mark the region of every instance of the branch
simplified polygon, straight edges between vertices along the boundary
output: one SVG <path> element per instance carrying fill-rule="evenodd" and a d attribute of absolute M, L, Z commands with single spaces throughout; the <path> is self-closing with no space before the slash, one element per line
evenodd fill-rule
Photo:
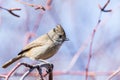
<path fill-rule="evenodd" d="M 67 75 L 80 76 L 85 76 L 86 75 L 86 71 L 67 71 L 69 72 L 62 71 L 56 70 L 58 71 L 54 71 L 52 75 L 57 76 L 63 75 Z M 106 72 L 100 71 L 102 72 L 90 71 L 88 72 L 88 76 L 106 76 L 111 75 L 116 71 L 110 71 Z M 29 76 L 36 77 L 38 77 L 37 72 L 33 72 L 29 74 Z M 23 76 L 23 74 L 26 74 L 24 72 L 18 73 L 17 72 L 13 74 L 16 76 Z M 3 76 L 7 74 L 0 74 L 0 78 L 5 78 Z M 119 73 L 118 75 L 120 75 Z M 44 76 L 46 76 L 45 74 Z M 49 74 L 50 76 L 50 73 Z"/>
<path fill-rule="evenodd" d="M 21 17 L 13 12 L 15 11 L 20 11 L 22 9 L 18 8 L 9 8 L 11 9 L 4 8 L 0 6 L 0 9 L 2 9 L 8 12 L 14 16 L 17 17 Z"/>
<path fill-rule="evenodd" d="M 89 54 L 88 64 L 87 65 L 89 65 L 90 59 L 91 58 L 91 48 L 92 48 L 92 44 L 93 44 L 93 38 L 94 38 L 94 36 L 97 30 L 98 30 L 98 27 L 100 27 L 101 25 L 105 24 L 106 21 L 106 19 L 105 20 L 101 22 L 101 19 L 100 19 L 101 18 L 101 14 L 103 11 L 101 11 L 98 19 L 97 25 L 94 28 L 91 34 L 89 34 L 85 41 L 83 43 L 75 55 L 73 56 L 72 60 L 70 61 L 70 63 L 69 63 L 69 67 L 66 69 L 66 72 L 69 71 L 75 64 L 79 57 L 80 55 L 85 49 L 88 45 L 90 43 L 90 45 L 91 47 L 90 47 L 90 51 L 89 52 L 90 54 Z M 105 9 L 106 6 L 105 5 L 103 9 Z M 107 6 L 109 2 L 107 2 Z M 86 69 L 86 71 L 88 70 Z M 106 5 L 106 4 L 105 4 Z M 87 68 L 87 67 L 86 67 Z"/>
<path fill-rule="evenodd" d="M 46 7 L 49 11 L 51 9 L 51 5 L 53 0 L 47 0 L 46 5 Z"/>
<path fill-rule="evenodd" d="M 16 70 L 17 69 L 22 65 L 24 65 L 24 66 L 29 68 L 29 70 L 24 73 L 20 79 L 20 80 L 24 80 L 34 69 L 38 69 L 37 70 L 39 73 L 41 79 L 43 80 L 43 77 L 46 77 L 49 73 L 50 75 L 53 70 L 53 64 L 44 63 L 42 64 L 31 65 L 26 63 L 18 63 L 9 73 L 4 75 L 0 75 L 0 77 L 5 78 L 5 80 L 8 80 L 10 77 Z M 43 68 L 42 70 L 43 66 L 46 70 L 46 71 L 45 75 L 43 72 Z"/>
<path fill-rule="evenodd" d="M 119 72 L 120 74 L 120 66 L 116 71 L 111 74 L 106 80 L 112 80 L 112 78 L 118 74 Z"/>
<path fill-rule="evenodd" d="M 89 51 L 88 62 L 86 66 L 86 74 L 85 79 L 88 80 L 88 73 L 91 59 L 92 55 L 92 51 L 93 41 L 97 30 L 101 22 L 101 13 L 104 12 L 111 12 L 111 10 L 105 10 L 105 8 L 106 8 L 110 1 L 111 0 L 108 0 L 104 6 L 102 6 L 104 7 L 99 9 L 101 10 L 98 21 L 94 29 L 93 30 L 91 38 L 90 46 Z"/>
<path fill-rule="evenodd" d="M 98 5 L 101 11 L 104 12 L 111 12 L 112 10 L 111 9 L 107 10 L 104 9 L 107 7 L 110 2 L 110 0 L 108 0 L 102 8 L 100 5 Z"/>
<path fill-rule="evenodd" d="M 35 10 L 41 9 L 41 10 L 45 11 L 46 10 L 45 7 L 41 6 L 43 5 L 38 5 L 32 4 L 18 0 L 15 0 L 18 2 L 25 5 L 35 8 Z"/>

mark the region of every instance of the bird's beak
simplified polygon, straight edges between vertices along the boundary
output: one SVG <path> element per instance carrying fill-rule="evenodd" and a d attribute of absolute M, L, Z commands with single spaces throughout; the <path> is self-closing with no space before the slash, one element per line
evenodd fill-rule
<path fill-rule="evenodd" d="M 69 41 L 68 37 L 67 39 L 66 37 L 65 41 Z"/>

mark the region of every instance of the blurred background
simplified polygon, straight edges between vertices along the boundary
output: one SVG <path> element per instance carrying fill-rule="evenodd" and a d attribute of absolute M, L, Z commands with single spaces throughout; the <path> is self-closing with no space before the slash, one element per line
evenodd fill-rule
<path fill-rule="evenodd" d="M 68 69 L 70 65 L 71 61 L 73 57 L 79 50 L 84 42 L 85 42 L 92 32 L 97 23 L 100 14 L 100 10 L 98 6 L 99 4 L 102 6 L 108 1 L 106 0 L 20 0 L 31 4 L 32 4 L 45 6 L 46 10 L 47 11 L 39 10 L 41 9 L 36 10 L 28 5 L 22 3 L 16 0 L 0 0 L 0 6 L 8 9 L 13 8 L 19 8 L 22 10 L 18 11 L 14 11 L 14 13 L 20 16 L 19 18 L 2 9 L 0 9 L 0 66 L 1 66 L 7 61 L 12 58 L 16 56 L 26 44 L 30 42 L 43 34 L 47 33 L 50 29 L 54 28 L 57 24 L 61 24 L 65 30 L 68 38 L 69 38 L 69 41 L 65 42 L 60 49 L 56 55 L 48 60 L 50 62 L 54 64 L 54 71 L 64 71 Z M 110 72 L 116 70 L 120 65 L 120 20 L 119 22 L 120 16 L 120 0 L 111 0 L 109 5 L 105 8 L 108 9 L 112 9 L 112 12 L 108 13 L 104 13 L 101 15 L 101 19 L 102 23 L 101 24 L 97 30 L 94 38 L 92 52 L 92 56 L 89 68 L 89 71 L 96 72 Z M 84 50 L 80 53 L 80 55 L 74 65 L 70 70 L 75 72 L 79 71 L 84 72 L 88 61 L 89 47 L 90 41 L 89 39 Z M 85 75 L 71 75 L 67 74 L 65 75 L 60 75 L 54 76 L 54 80 L 85 80 Z M 19 62 L 33 63 L 35 62 L 29 59 L 21 59 L 21 60 L 16 63 L 15 63 L 6 69 L 4 69 L 0 67 L 0 74 L 2 74 L 6 73 L 11 69 Z M 104 80 L 110 75 L 106 75 L 102 75 L 89 76 L 89 80 Z M 113 80 L 119 80 L 120 76 L 115 76 Z M 21 67 L 17 72 L 21 73 L 21 69 L 24 72 Z M 45 5 L 47 4 L 48 6 Z M 17 78 L 16 76 L 15 79 Z M 11 80 L 13 79 L 12 77 Z"/>

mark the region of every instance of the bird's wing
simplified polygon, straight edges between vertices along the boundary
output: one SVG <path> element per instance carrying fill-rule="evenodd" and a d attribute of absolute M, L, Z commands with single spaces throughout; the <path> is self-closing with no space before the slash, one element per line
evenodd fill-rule
<path fill-rule="evenodd" d="M 17 54 L 19 55 L 31 49 L 32 48 L 44 45 L 46 43 L 42 41 L 44 40 L 42 40 L 39 38 L 35 40 L 25 46 L 20 53 Z"/>
<path fill-rule="evenodd" d="M 19 55 L 29 50 L 34 47 L 42 46 L 42 44 L 37 44 L 33 43 L 33 44 L 28 45 L 24 47 L 20 53 L 17 54 Z"/>

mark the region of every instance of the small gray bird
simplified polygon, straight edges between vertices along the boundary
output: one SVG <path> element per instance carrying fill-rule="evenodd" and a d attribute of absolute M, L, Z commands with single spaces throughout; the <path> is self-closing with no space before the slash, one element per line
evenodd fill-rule
<path fill-rule="evenodd" d="M 7 67 L 16 61 L 22 58 L 27 57 L 34 60 L 40 60 L 41 62 L 41 60 L 45 61 L 44 60 L 49 58 L 53 56 L 53 55 L 57 53 L 58 49 L 59 49 L 63 42 L 69 40 L 66 38 L 66 34 L 64 30 L 61 25 L 57 25 L 57 26 L 48 32 L 48 33 L 41 36 L 24 47 L 20 53 L 14 58 L 5 63 L 2 67 L 5 68 Z"/>

